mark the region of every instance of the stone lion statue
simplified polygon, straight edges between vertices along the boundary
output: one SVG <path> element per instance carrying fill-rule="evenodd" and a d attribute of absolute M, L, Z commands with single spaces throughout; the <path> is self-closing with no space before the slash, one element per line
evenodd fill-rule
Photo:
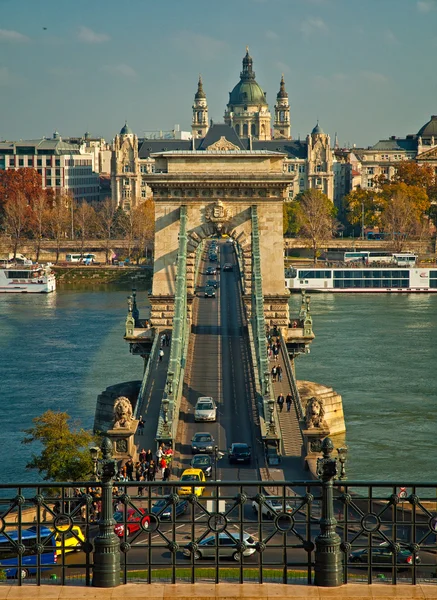
<path fill-rule="evenodd" d="M 132 406 L 130 401 L 127 397 L 121 396 L 116 399 L 114 406 L 114 429 L 121 428 L 129 428 L 131 424 L 133 412 L 132 411 Z"/>
<path fill-rule="evenodd" d="M 306 407 L 306 412 L 305 416 L 306 424 L 307 429 L 318 428 L 327 428 L 327 424 L 325 420 L 324 421 L 325 412 L 323 400 L 313 397 L 308 400 Z"/>

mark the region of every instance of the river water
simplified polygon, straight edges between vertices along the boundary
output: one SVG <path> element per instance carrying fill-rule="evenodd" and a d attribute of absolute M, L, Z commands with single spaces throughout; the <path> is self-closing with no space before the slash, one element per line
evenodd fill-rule
<path fill-rule="evenodd" d="M 297 377 L 332 386 L 343 398 L 349 451 L 348 478 L 366 480 L 379 479 L 428 481 L 437 479 L 434 468 L 437 459 L 435 406 L 437 395 L 437 374 L 435 354 L 437 349 L 437 295 L 342 294 L 312 295 L 311 307 L 316 338 L 311 347 L 311 354 L 297 359 Z M 50 295 L 0 295 L 0 333 L 1 445 L 0 482 L 36 481 L 36 474 L 24 469 L 32 448 L 21 444 L 24 429 L 31 426 L 31 419 L 49 409 L 66 411 L 85 428 L 92 428 L 97 395 L 107 386 L 142 377 L 142 359 L 131 355 L 123 338 L 127 291 L 60 290 Z M 293 297 L 296 315 L 300 304 L 300 294 Z M 138 292 L 139 308 L 144 304 L 145 293 Z"/>

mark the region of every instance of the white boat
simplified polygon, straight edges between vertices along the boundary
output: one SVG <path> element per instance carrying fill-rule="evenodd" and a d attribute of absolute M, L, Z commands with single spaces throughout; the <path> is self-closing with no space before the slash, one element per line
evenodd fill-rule
<path fill-rule="evenodd" d="M 351 264 L 350 266 L 336 267 L 293 267 L 285 270 L 285 280 L 286 286 L 290 291 L 306 289 L 311 291 L 335 293 L 346 292 L 404 292 L 408 293 L 425 292 L 437 292 L 437 267 L 393 267 L 359 266 Z"/>
<path fill-rule="evenodd" d="M 29 265 L 9 264 L 0 264 L 0 293 L 47 293 L 55 291 L 56 287 L 55 275 L 49 266 L 44 266 L 36 264 Z"/>

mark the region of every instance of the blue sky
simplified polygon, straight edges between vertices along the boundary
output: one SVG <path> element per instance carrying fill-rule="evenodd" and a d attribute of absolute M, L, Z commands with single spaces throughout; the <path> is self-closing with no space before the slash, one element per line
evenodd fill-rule
<path fill-rule="evenodd" d="M 368 146 L 387 136 L 414 133 L 437 111 L 437 77 L 435 66 L 437 51 L 437 0 L 202 0 L 163 0 L 154 2 L 147 0 L 20 0 L 0 0 L 0 139 L 26 139 L 50 135 L 56 129 L 64 136 L 79 135 L 88 130 L 109 140 L 118 132 L 126 119 L 138 135 L 151 130 L 170 130 L 177 123 L 185 130 L 190 130 L 193 100 L 198 74 L 202 73 L 211 119 L 222 122 L 228 93 L 238 81 L 245 47 L 249 45 L 258 82 L 265 91 L 272 112 L 282 72 L 285 78 L 291 105 L 292 135 L 304 137 L 319 119 L 322 128 L 333 137 L 337 130 L 341 145 Z"/>

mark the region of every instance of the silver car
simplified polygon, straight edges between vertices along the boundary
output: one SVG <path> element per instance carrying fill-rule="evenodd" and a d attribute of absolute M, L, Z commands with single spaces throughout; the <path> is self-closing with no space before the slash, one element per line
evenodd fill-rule
<path fill-rule="evenodd" d="M 242 555 L 246 557 L 253 555 L 256 551 L 256 541 L 250 534 L 243 532 L 241 537 L 239 533 L 232 533 L 222 532 L 217 535 L 218 551 L 219 558 L 233 558 L 236 562 L 240 561 Z M 198 545 L 198 549 L 194 551 L 193 555 L 195 560 L 203 558 L 215 558 L 217 548 L 215 534 L 200 541 Z M 240 539 L 246 544 L 246 548 L 241 554 L 237 549 L 237 545 Z M 190 549 L 187 545 L 183 551 L 184 555 L 190 557 L 191 553 Z"/>
<path fill-rule="evenodd" d="M 199 397 L 196 403 L 195 409 L 195 413 L 194 417 L 196 422 L 204 422 L 208 421 L 215 422 L 217 417 L 217 408 L 215 403 L 212 397 Z"/>
<path fill-rule="evenodd" d="M 192 452 L 193 454 L 202 453 L 213 453 L 214 449 L 215 441 L 213 437 L 210 433 L 206 432 L 199 432 L 194 435 L 191 441 Z"/>

